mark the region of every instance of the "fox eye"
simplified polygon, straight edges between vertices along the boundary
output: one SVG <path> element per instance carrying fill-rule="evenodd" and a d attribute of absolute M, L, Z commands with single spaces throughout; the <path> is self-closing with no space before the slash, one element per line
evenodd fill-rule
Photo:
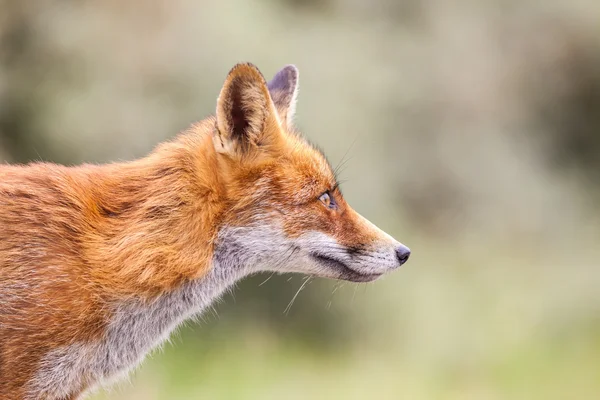
<path fill-rule="evenodd" d="M 326 207 L 330 209 L 334 209 L 337 208 L 337 205 L 332 197 L 329 192 L 324 192 L 319 198 L 319 199 Z"/>

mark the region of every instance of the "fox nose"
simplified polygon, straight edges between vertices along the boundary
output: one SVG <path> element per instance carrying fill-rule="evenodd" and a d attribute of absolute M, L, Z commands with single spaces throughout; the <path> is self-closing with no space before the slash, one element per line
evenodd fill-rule
<path fill-rule="evenodd" d="M 411 253 L 409 248 L 403 245 L 400 245 L 396 250 L 396 255 L 400 265 L 402 265 L 407 262 L 409 258 Z"/>

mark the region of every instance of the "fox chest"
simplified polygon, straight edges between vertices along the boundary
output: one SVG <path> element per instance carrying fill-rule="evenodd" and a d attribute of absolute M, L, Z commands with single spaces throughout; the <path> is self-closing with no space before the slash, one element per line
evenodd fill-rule
<path fill-rule="evenodd" d="M 134 301 L 117 305 L 114 309 L 111 320 L 102 340 L 94 343 L 77 343 L 54 350 L 47 354 L 41 363 L 40 368 L 29 387 L 30 398 L 63 399 L 90 388 L 111 383 L 138 365 L 151 350 L 166 340 L 175 328 L 187 319 L 199 314 L 229 287 L 236 280 L 232 277 L 213 269 L 210 274 L 199 282 L 189 282 L 178 289 L 148 302 Z"/>

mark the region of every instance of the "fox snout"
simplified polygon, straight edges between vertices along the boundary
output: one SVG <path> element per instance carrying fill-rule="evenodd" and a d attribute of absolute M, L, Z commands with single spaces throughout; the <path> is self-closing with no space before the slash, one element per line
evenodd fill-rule
<path fill-rule="evenodd" d="M 311 238 L 305 246 L 310 247 L 311 243 L 315 247 L 307 251 L 316 267 L 316 271 L 311 271 L 314 275 L 356 282 L 367 282 L 375 280 L 383 275 L 396 269 L 406 263 L 410 255 L 410 249 L 402 244 L 385 242 L 381 243 L 375 242 L 368 245 L 353 246 L 349 247 L 340 244 L 333 238 L 320 234 L 310 234 Z"/>
<path fill-rule="evenodd" d="M 356 282 L 367 282 L 375 280 L 383 275 L 396 269 L 407 262 L 410 256 L 410 249 L 394 239 L 389 235 L 352 210 L 348 205 L 344 204 L 346 208 L 344 214 L 332 216 L 337 226 L 329 229 L 316 227 L 301 235 L 294 243 L 295 247 L 302 250 L 307 254 L 308 262 L 300 264 L 296 272 L 308 273 L 317 276 Z"/>
<path fill-rule="evenodd" d="M 410 255 L 410 249 L 401 243 L 397 243 L 395 248 L 384 245 L 380 248 L 366 249 L 359 250 L 355 249 L 350 250 L 348 260 L 344 264 L 345 270 L 338 279 L 348 280 L 355 282 L 367 282 L 375 280 L 387 273 L 392 271 L 406 263 Z M 320 256 L 321 260 L 326 259 L 326 256 Z"/>
<path fill-rule="evenodd" d="M 343 218 L 349 219 L 348 227 L 357 231 L 352 236 L 354 240 L 364 244 L 356 248 L 351 251 L 350 264 L 355 271 L 365 273 L 375 279 L 382 275 L 395 269 L 401 266 L 407 262 L 411 253 L 410 249 L 405 245 L 399 242 L 365 218 L 351 209 L 348 204 L 349 212 Z"/>

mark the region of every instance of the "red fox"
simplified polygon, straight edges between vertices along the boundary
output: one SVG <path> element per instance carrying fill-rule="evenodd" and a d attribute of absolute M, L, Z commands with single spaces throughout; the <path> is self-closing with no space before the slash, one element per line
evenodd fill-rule
<path fill-rule="evenodd" d="M 216 114 L 194 125 L 171 141 L 160 145 L 148 156 L 133 162 L 71 167 L 40 163 L 23 166 L 0 165 L 0 399 L 76 400 L 93 387 L 109 383 L 139 364 L 147 353 L 167 338 L 173 329 L 186 319 L 198 314 L 240 278 L 262 271 L 278 273 L 293 272 L 356 282 L 372 281 L 405 263 L 411 251 L 358 214 L 344 200 L 333 172 L 324 155 L 300 136 L 293 126 L 299 72 L 293 64 L 282 68 L 268 84 L 254 64 L 238 64 L 230 71 L 217 99 Z"/>

